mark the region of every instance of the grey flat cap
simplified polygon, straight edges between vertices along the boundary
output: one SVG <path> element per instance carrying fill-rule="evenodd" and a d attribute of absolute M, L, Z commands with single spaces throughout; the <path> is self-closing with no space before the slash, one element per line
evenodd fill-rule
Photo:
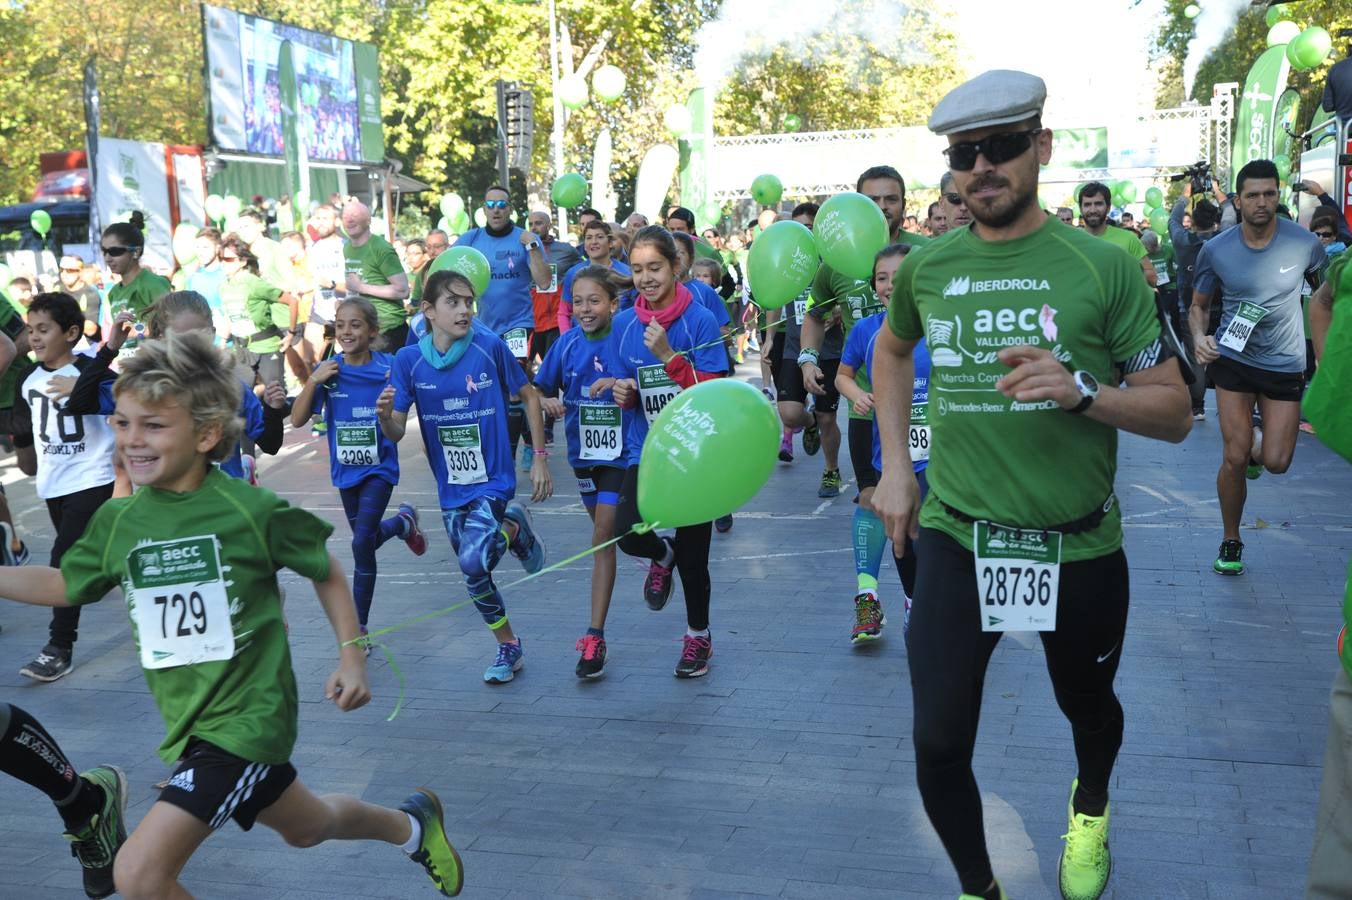
<path fill-rule="evenodd" d="M 1041 114 L 1046 96 L 1046 87 L 1042 78 L 1028 73 L 1011 70 L 991 70 L 975 77 L 953 89 L 941 99 L 932 112 L 927 127 L 936 134 L 945 135 L 1023 121 Z"/>

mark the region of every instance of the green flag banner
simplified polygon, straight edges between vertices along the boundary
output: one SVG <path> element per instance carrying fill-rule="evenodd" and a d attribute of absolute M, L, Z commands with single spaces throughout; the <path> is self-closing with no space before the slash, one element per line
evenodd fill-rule
<path fill-rule="evenodd" d="M 709 166 L 712 142 L 713 93 L 703 88 L 698 88 L 692 91 L 686 104 L 692 119 L 692 128 L 679 142 L 680 154 L 679 185 L 681 205 L 693 211 L 697 220 L 697 231 L 714 224 L 708 221 L 705 210 L 711 197 L 709 174 Z"/>
<path fill-rule="evenodd" d="M 367 43 L 353 42 L 353 59 L 356 73 L 362 155 L 366 162 L 384 162 L 383 126 L 381 114 L 380 91 L 380 72 L 376 47 Z"/>
<path fill-rule="evenodd" d="M 1279 126 L 1277 101 L 1286 88 L 1289 69 L 1285 44 L 1266 49 L 1258 58 L 1249 71 L 1237 109 L 1232 155 L 1232 173 L 1237 173 L 1249 161 L 1255 159 L 1271 159 L 1275 153 L 1274 134 Z"/>
<path fill-rule="evenodd" d="M 303 227 L 309 199 L 308 176 L 308 160 L 300 134 L 300 92 L 294 64 L 292 43 L 287 39 L 280 44 L 278 66 L 278 74 L 283 140 L 283 155 L 286 173 L 286 180 L 292 201 L 290 205 L 293 221 L 285 224 L 285 230 L 299 230 Z"/>
<path fill-rule="evenodd" d="M 1059 169 L 1099 169 L 1108 167 L 1108 129 L 1103 127 L 1054 129 L 1051 165 Z"/>

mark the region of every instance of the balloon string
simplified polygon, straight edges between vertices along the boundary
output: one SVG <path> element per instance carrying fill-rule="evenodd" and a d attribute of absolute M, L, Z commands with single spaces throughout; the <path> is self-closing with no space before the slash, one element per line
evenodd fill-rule
<path fill-rule="evenodd" d="M 401 711 L 404 701 L 406 680 L 391 651 L 386 645 L 372 639 L 445 616 L 470 604 L 489 597 L 494 593 L 519 586 L 579 561 L 619 542 L 630 534 L 645 534 L 661 526 L 659 522 L 650 523 L 640 522 L 630 528 L 628 532 L 591 547 L 539 570 L 496 588 L 492 591 L 479 594 L 440 609 L 403 620 L 344 642 L 340 646 L 354 645 L 379 648 L 396 677 L 398 684 L 398 698 L 394 709 L 386 719 L 391 722 Z"/>

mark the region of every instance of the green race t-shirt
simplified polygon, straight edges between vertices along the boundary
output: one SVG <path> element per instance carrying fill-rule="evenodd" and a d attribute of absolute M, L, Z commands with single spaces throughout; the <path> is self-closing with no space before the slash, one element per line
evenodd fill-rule
<path fill-rule="evenodd" d="M 276 352 L 280 347 L 282 336 L 290 324 L 290 311 L 287 304 L 277 302 L 283 291 L 245 269 L 232 276 L 222 280 L 219 288 L 222 308 L 230 321 L 231 335 L 237 342 L 247 339 L 246 348 L 251 352 L 263 354 Z"/>
<path fill-rule="evenodd" d="M 142 267 L 131 282 L 124 284 L 120 282 L 112 286 L 108 292 L 109 321 L 124 310 L 129 310 L 139 318 L 144 310 L 165 294 L 173 291 L 172 283 L 167 279 Z M 134 352 L 139 342 L 134 336 L 124 342 L 120 355 L 127 355 Z"/>
<path fill-rule="evenodd" d="M 921 511 L 920 525 L 944 531 L 971 550 L 974 528 L 945 512 L 939 500 L 971 516 L 1010 526 L 1043 527 L 1075 520 L 1092 513 L 1112 493 L 1116 467 L 1117 430 L 1084 416 L 1073 416 L 1052 402 L 1020 403 L 999 393 L 994 382 L 1010 371 L 996 356 L 1002 348 L 1025 343 L 1049 349 L 1067 368 L 1087 370 L 1103 384 L 1117 385 L 1119 365 L 1161 337 L 1152 293 L 1133 260 L 1081 231 L 1065 228 L 1053 217 L 1036 232 L 1014 241 L 984 242 L 969 230 L 907 256 L 896 275 L 888 322 L 894 334 L 907 341 L 926 337 L 931 359 L 928 408 L 932 450 L 927 476 L 931 491 Z M 1064 537 L 1062 560 L 1093 559 L 1118 549 L 1122 538 L 1120 512 L 1116 503 L 1096 530 Z"/>
<path fill-rule="evenodd" d="M 1128 229 L 1114 226 L 1109 224 L 1099 238 L 1123 249 L 1134 259 L 1138 261 L 1147 256 L 1146 248 L 1137 235 Z"/>
<path fill-rule="evenodd" d="M 281 500 L 273 493 L 212 469 L 199 489 L 183 495 L 144 487 L 129 498 L 109 500 L 98 509 L 83 535 L 64 555 L 61 566 L 71 604 L 96 602 L 115 587 L 122 587 L 147 682 L 168 731 L 158 751 L 166 763 L 179 759 L 191 737 L 206 740 L 253 763 L 280 764 L 290 759 L 298 731 L 297 690 L 284 626 L 276 572 L 284 567 L 319 581 L 329 576 L 329 556 L 325 546 L 332 525 Z M 226 627 L 234 645 L 217 660 L 165 666 L 180 647 L 190 648 Z"/>
<path fill-rule="evenodd" d="M 1149 256 L 1150 261 L 1155 270 L 1157 278 L 1157 287 L 1163 289 L 1176 287 L 1176 270 L 1174 253 L 1171 245 L 1162 245 L 1156 253 Z"/>
<path fill-rule="evenodd" d="M 345 273 L 356 273 L 362 282 L 375 285 L 388 285 L 392 277 L 406 273 L 392 245 L 379 235 L 371 234 L 363 245 L 357 246 L 350 241 L 344 245 Z M 403 324 L 408 320 L 403 300 L 390 300 L 364 295 L 372 302 L 377 312 L 380 332 L 386 332 Z"/>

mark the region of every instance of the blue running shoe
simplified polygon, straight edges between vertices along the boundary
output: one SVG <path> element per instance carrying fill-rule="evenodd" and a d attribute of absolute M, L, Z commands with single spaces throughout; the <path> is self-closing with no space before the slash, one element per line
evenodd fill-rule
<path fill-rule="evenodd" d="M 510 501 L 505 509 L 504 518 L 513 521 L 517 526 L 517 533 L 509 545 L 510 552 L 519 560 L 528 574 L 535 574 L 544 567 L 546 552 L 543 542 L 534 531 L 531 517 L 529 512 L 520 502 Z"/>
<path fill-rule="evenodd" d="M 503 684 L 513 680 L 515 672 L 519 671 L 523 665 L 523 653 L 520 639 L 510 642 L 498 643 L 496 661 L 487 668 L 484 674 L 484 682 L 491 684 Z"/>

